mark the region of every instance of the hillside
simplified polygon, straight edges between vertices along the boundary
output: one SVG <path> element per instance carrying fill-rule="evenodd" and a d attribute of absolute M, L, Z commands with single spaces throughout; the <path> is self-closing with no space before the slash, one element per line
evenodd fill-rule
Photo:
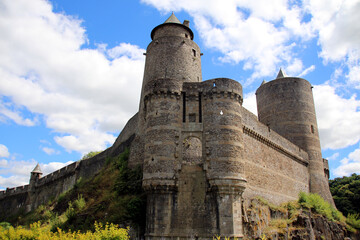
<path fill-rule="evenodd" d="M 80 179 L 71 190 L 60 195 L 58 198 L 48 202 L 48 204 L 40 206 L 36 210 L 25 215 L 20 214 L 6 220 L 14 225 L 22 225 L 29 226 L 31 223 L 39 221 L 43 224 L 51 225 L 51 229 L 55 232 L 57 228 L 67 231 L 79 231 L 94 230 L 94 221 L 104 224 L 109 223 L 120 224 L 120 227 L 124 227 L 131 226 L 133 232 L 139 232 L 141 235 L 145 222 L 145 210 L 146 198 L 141 186 L 142 173 L 141 168 L 131 169 L 127 168 L 127 162 L 129 154 L 128 148 L 116 158 L 107 158 L 105 166 L 94 178 L 86 180 Z"/>

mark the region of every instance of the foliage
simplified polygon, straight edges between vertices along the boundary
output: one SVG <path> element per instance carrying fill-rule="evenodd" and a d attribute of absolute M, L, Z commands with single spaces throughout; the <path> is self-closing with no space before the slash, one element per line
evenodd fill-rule
<path fill-rule="evenodd" d="M 317 194 L 311 193 L 307 193 L 301 192 L 299 195 L 299 204 L 303 207 L 310 209 L 317 213 L 322 215 L 332 221 L 339 221 L 343 222 L 345 221 L 345 217 L 329 203 L 322 198 L 322 197 Z"/>
<path fill-rule="evenodd" d="M 350 214 L 347 216 L 346 223 L 348 224 L 352 227 L 356 229 L 359 229 L 360 231 L 360 215 L 358 214 Z"/>
<path fill-rule="evenodd" d="M 6 228 L 0 225 L 0 239 L 18 240 L 23 239 L 42 239 L 65 240 L 70 239 L 89 240 L 93 239 L 112 240 L 118 239 L 122 240 L 126 240 L 130 239 L 128 233 L 129 229 L 120 228 L 116 225 L 112 224 L 108 224 L 104 225 L 100 223 L 95 222 L 94 227 L 95 231 L 93 232 L 88 231 L 84 233 L 76 232 L 65 232 L 58 228 L 56 232 L 51 232 L 48 226 L 41 225 L 40 221 L 35 223 L 31 224 L 29 229 L 23 228 L 21 225 L 15 228 L 11 226 Z"/>
<path fill-rule="evenodd" d="M 142 170 L 140 166 L 134 169 L 132 169 L 128 168 L 128 163 L 129 151 L 127 148 L 118 158 L 115 164 L 119 171 L 119 173 L 115 183 L 115 187 L 114 189 L 119 195 L 130 194 L 138 194 L 142 192 Z"/>
<path fill-rule="evenodd" d="M 88 159 L 93 157 L 97 155 L 103 151 L 92 151 L 84 155 L 81 159 L 82 160 Z"/>
<path fill-rule="evenodd" d="M 330 190 L 333 196 L 333 198 L 337 208 L 345 215 L 352 214 L 360 213 L 360 176 L 354 173 L 349 177 L 336 178 L 333 180 L 329 180 Z"/>

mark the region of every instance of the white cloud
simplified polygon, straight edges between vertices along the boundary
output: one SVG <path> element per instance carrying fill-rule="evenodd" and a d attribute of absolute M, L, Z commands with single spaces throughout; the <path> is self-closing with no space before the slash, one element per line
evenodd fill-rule
<path fill-rule="evenodd" d="M 43 173 L 43 177 L 44 176 L 55 171 L 64 167 L 72 163 L 73 163 L 73 161 L 69 161 L 65 163 L 57 162 L 51 162 L 47 164 L 40 164 L 40 167 Z"/>
<path fill-rule="evenodd" d="M 14 160 L 10 160 L 3 163 L 3 159 L 0 163 L 0 189 L 3 189 L 7 187 L 15 187 L 25 185 L 29 183 L 31 171 L 34 169 L 37 163 L 35 160 L 24 161 Z M 65 163 L 56 162 L 52 162 L 45 164 L 39 164 L 42 171 L 44 176 L 61 168 L 74 162 L 73 161 L 69 161 Z"/>
<path fill-rule="evenodd" d="M 254 114 L 257 115 L 257 105 L 255 92 L 250 92 L 244 95 L 243 107 L 245 108 Z"/>
<path fill-rule="evenodd" d="M 7 166 L 8 162 L 6 159 L 1 159 L 0 162 L 0 167 L 4 167 Z"/>
<path fill-rule="evenodd" d="M 356 88 L 360 88 L 360 79 L 359 75 L 360 63 L 360 25 L 356 23 L 360 22 L 360 16 L 358 13 L 360 10 L 360 2 L 357 0 L 346 0 L 342 1 L 332 0 L 321 0 L 315 1 L 307 0 L 305 4 L 312 16 L 311 25 L 312 23 L 313 28 L 318 34 L 318 43 L 321 47 L 320 55 L 324 60 L 325 62 L 332 61 L 344 62 L 348 72 L 347 76 L 350 84 L 354 85 Z"/>
<path fill-rule="evenodd" d="M 8 149 L 5 145 L 1 144 L 0 145 L 0 157 L 4 157 L 6 158 L 10 156 Z"/>
<path fill-rule="evenodd" d="M 345 98 L 335 93 L 336 88 L 326 84 L 314 86 L 313 91 L 319 129 L 322 148 L 325 149 L 338 149 L 347 147 L 356 144 L 360 139 L 360 113 L 359 109 L 360 105 L 360 100 L 357 100 L 355 94 L 350 98 Z"/>
<path fill-rule="evenodd" d="M 337 177 L 349 176 L 353 173 L 355 173 L 360 174 L 360 162 L 352 162 L 347 164 L 341 165 L 337 168 L 335 168 L 332 172 L 336 178 Z"/>
<path fill-rule="evenodd" d="M 46 147 L 42 147 L 41 149 L 46 153 L 49 155 L 58 154 L 61 152 L 52 148 Z"/>
<path fill-rule="evenodd" d="M 309 39 L 314 36 L 310 23 L 302 21 L 307 11 L 300 6 L 292 4 L 285 0 L 268 1 L 266 0 L 231 0 L 227 1 L 209 0 L 205 4 L 201 1 L 190 0 L 180 1 L 173 0 L 169 1 L 159 0 L 141 0 L 144 2 L 164 12 L 185 10 L 194 18 L 195 23 L 195 27 L 198 31 L 206 47 L 214 49 L 224 54 L 219 60 L 226 62 L 235 63 L 244 62 L 243 69 L 255 71 L 245 85 L 251 84 L 253 80 L 260 77 L 273 75 L 275 70 L 279 65 L 292 67 L 294 61 L 297 65 L 297 75 L 303 71 L 303 67 L 300 59 L 297 59 L 292 51 L 297 45 L 293 43 L 293 38 L 301 38 L 305 40 Z"/>
<path fill-rule="evenodd" d="M 298 77 L 302 77 L 307 75 L 309 73 L 315 70 L 315 65 L 312 65 L 301 72 L 298 76 Z"/>
<path fill-rule="evenodd" d="M 137 111 L 144 65 L 143 49 L 130 44 L 121 43 L 112 49 L 108 49 L 105 45 L 96 49 L 86 49 L 87 37 L 79 19 L 59 13 L 54 13 L 49 2 L 38 0 L 29 1 L 23 0 L 16 1 L 4 0 L 0 9 L 0 32 L 4 33 L 0 40 L 0 96 L 7 96 L 12 102 L 0 105 L 0 120 L 11 120 L 21 125 L 32 126 L 38 122 L 39 117 L 43 118 L 47 127 L 52 129 L 58 134 L 55 138 L 56 142 L 62 146 L 68 151 L 78 151 L 82 153 L 104 149 L 115 140 L 114 133 L 122 129 L 127 120 Z M 21 114 L 24 109 L 36 116 L 33 120 Z"/>
<path fill-rule="evenodd" d="M 337 158 L 338 158 L 340 154 L 337 152 L 328 157 L 325 158 L 330 161 L 337 160 Z"/>
<path fill-rule="evenodd" d="M 334 175 L 338 177 L 347 176 L 352 175 L 350 174 L 355 173 L 360 174 L 360 147 L 349 154 L 347 158 L 342 159 L 340 162 L 341 163 L 339 167 L 338 167 L 332 171 Z"/>

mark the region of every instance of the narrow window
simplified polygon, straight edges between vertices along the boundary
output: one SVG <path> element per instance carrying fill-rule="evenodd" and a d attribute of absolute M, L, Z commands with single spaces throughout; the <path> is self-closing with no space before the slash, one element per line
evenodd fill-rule
<path fill-rule="evenodd" d="M 191 113 L 190 115 L 189 113 L 189 122 L 196 122 L 196 114 L 195 113 Z"/>
<path fill-rule="evenodd" d="M 188 36 L 185 32 L 185 38 L 188 38 Z"/>
<path fill-rule="evenodd" d="M 186 96 L 185 92 L 182 93 L 183 103 L 183 122 L 186 122 Z"/>
<path fill-rule="evenodd" d="M 193 56 L 196 57 L 196 51 L 197 50 L 193 49 L 192 48 Z"/>
<path fill-rule="evenodd" d="M 314 131 L 314 127 L 315 126 L 311 125 L 311 133 L 313 133 L 314 135 L 315 129 Z"/>
<path fill-rule="evenodd" d="M 200 91 L 198 98 L 199 97 L 198 101 L 199 107 L 199 123 L 202 123 L 202 95 Z"/>

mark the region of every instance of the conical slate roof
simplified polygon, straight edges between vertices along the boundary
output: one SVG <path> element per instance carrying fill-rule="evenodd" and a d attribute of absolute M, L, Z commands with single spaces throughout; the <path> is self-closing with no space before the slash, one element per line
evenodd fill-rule
<path fill-rule="evenodd" d="M 177 25 L 181 26 L 187 30 L 190 34 L 190 37 L 192 41 L 194 36 L 194 35 L 192 31 L 189 27 L 189 23 L 187 20 L 187 24 L 182 24 L 178 18 L 177 18 L 173 12 L 172 12 L 171 16 L 162 24 L 159 25 L 154 28 L 151 33 L 151 39 L 155 39 L 154 38 L 155 31 L 165 25 Z"/>
<path fill-rule="evenodd" d="M 39 162 L 31 173 L 42 173 L 41 168 L 40 169 Z"/>
<path fill-rule="evenodd" d="M 174 14 L 174 12 L 172 12 L 171 16 L 163 23 L 174 23 L 181 24 L 181 23 L 178 19 Z"/>
<path fill-rule="evenodd" d="M 287 77 L 287 76 L 284 71 L 280 68 L 279 72 L 276 78 L 276 79 L 281 78 Z"/>

